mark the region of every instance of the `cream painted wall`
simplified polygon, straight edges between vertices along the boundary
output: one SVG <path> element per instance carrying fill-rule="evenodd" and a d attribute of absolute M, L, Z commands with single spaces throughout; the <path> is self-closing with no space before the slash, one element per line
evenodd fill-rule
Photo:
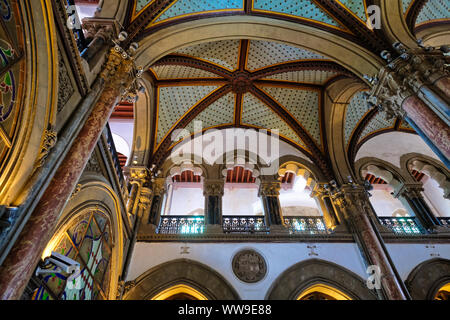
<path fill-rule="evenodd" d="M 263 215 L 262 210 L 262 204 L 261 200 L 258 196 L 258 189 L 257 185 L 247 186 L 239 184 L 226 184 L 224 190 L 224 195 L 222 199 L 222 215 Z"/>
<path fill-rule="evenodd" d="M 111 132 L 121 137 L 125 140 L 128 145 L 130 150 L 133 144 L 133 136 L 134 124 L 133 120 L 125 119 L 110 119 L 109 122 Z M 129 157 L 129 153 L 127 154 L 123 154 Z M 114 141 L 116 145 L 117 144 L 115 139 Z M 116 151 L 120 152 L 119 150 Z"/>
<path fill-rule="evenodd" d="M 173 192 L 170 210 L 169 213 L 171 215 L 204 215 L 204 207 L 205 199 L 203 195 L 203 190 L 200 183 L 198 186 L 188 187 L 174 187 Z"/>
<path fill-rule="evenodd" d="M 372 205 L 375 211 L 378 216 L 387 216 L 392 217 L 395 211 L 401 209 L 406 210 L 402 203 L 391 195 L 389 190 L 385 189 L 376 189 L 371 191 L 372 197 L 369 198 Z"/>
<path fill-rule="evenodd" d="M 444 194 L 442 189 L 440 189 L 436 181 L 428 178 L 424 184 L 424 191 L 423 193 L 428 204 L 435 215 L 441 217 L 450 217 L 450 200 L 444 198 L 443 196 Z"/>
<path fill-rule="evenodd" d="M 183 258 L 197 261 L 208 266 L 217 272 L 229 282 L 244 300 L 260 300 L 264 299 L 269 289 L 278 276 L 287 269 L 297 263 L 313 258 L 321 259 L 335 263 L 355 273 L 364 279 L 368 277 L 356 244 L 348 243 L 222 243 L 209 244 L 205 243 L 145 243 L 139 242 L 135 245 L 128 275 L 126 281 L 133 280 L 155 266 L 169 261 Z M 266 259 L 268 270 L 264 279 L 257 283 L 249 284 L 240 281 L 234 274 L 232 270 L 232 259 L 237 252 L 249 248 L 254 249 Z M 181 246 L 189 246 L 189 254 L 182 254 Z M 310 256 L 311 250 L 307 247 L 313 245 L 317 247 L 313 250 L 318 256 Z"/>
<path fill-rule="evenodd" d="M 437 258 L 450 259 L 450 244 L 419 244 L 405 243 L 403 244 L 386 244 L 387 249 L 402 279 L 406 280 L 411 271 L 418 265 L 423 262 L 432 259 Z"/>
<path fill-rule="evenodd" d="M 356 156 L 355 161 L 365 157 L 374 157 L 391 163 L 400 168 L 400 159 L 402 155 L 410 153 L 420 153 L 432 157 L 437 160 L 440 160 L 426 144 L 420 136 L 402 132 L 389 132 L 377 136 L 369 140 L 361 147 Z"/>

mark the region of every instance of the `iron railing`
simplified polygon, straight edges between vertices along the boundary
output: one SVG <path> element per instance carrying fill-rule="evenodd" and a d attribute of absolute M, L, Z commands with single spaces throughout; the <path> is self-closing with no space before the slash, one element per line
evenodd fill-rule
<path fill-rule="evenodd" d="M 415 217 L 378 217 L 381 224 L 392 230 L 395 234 L 402 235 L 415 235 L 426 234 L 426 231 L 422 227 Z"/>
<path fill-rule="evenodd" d="M 264 216 L 223 216 L 223 229 L 225 233 L 249 233 L 264 232 L 268 232 L 268 229 L 266 225 Z"/>
<path fill-rule="evenodd" d="M 124 177 L 122 169 L 117 152 L 115 146 L 112 134 L 108 123 L 107 122 L 105 129 L 108 148 L 111 154 L 115 170 L 117 175 L 119 179 L 120 185 L 123 186 L 124 184 Z"/>
<path fill-rule="evenodd" d="M 450 217 L 438 217 L 438 219 L 442 225 L 442 226 L 450 228 Z"/>
<path fill-rule="evenodd" d="M 203 233 L 205 229 L 204 220 L 204 216 L 162 216 L 157 232 L 161 234 L 199 234 Z"/>
<path fill-rule="evenodd" d="M 323 217 L 311 216 L 296 216 L 292 217 L 285 217 L 284 220 L 285 225 L 288 229 L 291 234 L 313 234 L 311 235 L 320 234 L 327 234 L 328 232 L 324 222 Z"/>

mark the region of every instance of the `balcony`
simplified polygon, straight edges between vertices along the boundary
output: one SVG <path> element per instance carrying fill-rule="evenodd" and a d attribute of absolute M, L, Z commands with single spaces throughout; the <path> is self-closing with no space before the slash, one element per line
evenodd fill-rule
<path fill-rule="evenodd" d="M 312 235 L 325 234 L 329 233 L 326 227 L 324 222 L 323 217 L 319 217 L 315 216 L 313 217 L 300 216 L 296 217 L 285 217 L 284 221 L 285 225 L 288 229 L 290 234 L 308 234 Z"/>
<path fill-rule="evenodd" d="M 165 217 L 161 217 L 161 221 L 157 231 L 157 233 L 162 234 L 181 234 L 185 235 L 192 234 L 203 234 L 205 227 L 204 216 L 169 216 Z"/>
<path fill-rule="evenodd" d="M 269 231 L 265 223 L 265 216 L 223 216 L 223 229 L 224 233 L 261 233 Z"/>
<path fill-rule="evenodd" d="M 378 217 L 381 224 L 392 230 L 395 234 L 400 235 L 419 235 L 426 234 L 426 231 L 422 228 L 420 224 L 415 217 Z"/>

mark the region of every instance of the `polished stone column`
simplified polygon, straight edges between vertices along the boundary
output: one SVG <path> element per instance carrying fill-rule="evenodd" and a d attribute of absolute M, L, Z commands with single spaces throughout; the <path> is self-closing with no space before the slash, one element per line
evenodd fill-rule
<path fill-rule="evenodd" d="M 277 180 L 267 180 L 260 182 L 259 193 L 258 195 L 261 199 L 267 227 L 269 227 L 271 233 L 288 233 L 288 229 L 284 225 L 284 221 L 278 196 L 281 188 L 281 182 Z"/>
<path fill-rule="evenodd" d="M 111 50 L 107 64 L 101 76 L 105 84 L 101 95 L 72 145 L 70 150 L 53 177 L 51 182 L 43 194 L 33 213 L 20 234 L 12 249 L 0 268 L 0 299 L 19 299 L 33 272 L 45 248 L 53 233 L 59 217 L 78 181 L 91 154 L 94 149 L 108 119 L 123 92 L 120 91 L 128 87 L 133 79 L 133 67 L 132 60 L 122 57 L 119 52 Z"/>
<path fill-rule="evenodd" d="M 203 189 L 203 193 L 205 197 L 205 215 L 206 233 L 223 233 L 222 208 L 222 198 L 224 194 L 224 183 L 223 179 L 211 180 L 205 179 Z"/>
<path fill-rule="evenodd" d="M 166 186 L 166 180 L 163 178 L 155 178 L 152 182 L 152 186 L 151 188 L 153 192 L 148 220 L 148 225 L 147 229 L 154 233 L 157 229 L 160 223 L 162 210 L 163 210 L 163 205 L 164 195 L 166 191 L 165 184 Z"/>
<path fill-rule="evenodd" d="M 367 267 L 372 266 L 379 266 L 381 273 L 381 288 L 377 292 L 380 299 L 397 300 L 404 300 L 409 299 L 409 295 L 389 256 L 388 252 L 379 233 L 375 228 L 371 216 L 374 216 L 370 212 L 372 208 L 369 202 L 367 192 L 363 186 L 352 184 L 346 184 L 332 193 L 333 200 L 337 206 L 339 206 L 345 217 L 346 222 L 355 239 Z"/>
<path fill-rule="evenodd" d="M 372 85 L 372 89 L 369 95 L 369 104 L 377 107 L 387 114 L 388 118 L 399 117 L 406 120 L 417 132 L 445 164 L 450 168 L 450 110 L 447 84 L 450 76 L 445 66 L 449 59 L 441 52 L 432 48 L 420 49 L 408 49 L 400 44 L 395 44 L 394 47 L 400 56 L 392 61 L 390 53 L 384 51 L 383 56 L 388 62 L 387 67 L 382 68 L 376 78 L 369 78 Z"/>
<path fill-rule="evenodd" d="M 315 199 L 318 206 L 323 215 L 325 224 L 328 230 L 333 230 L 340 225 L 339 219 L 336 213 L 332 202 L 328 193 L 323 184 L 316 184 L 310 196 Z"/>
<path fill-rule="evenodd" d="M 423 184 L 404 184 L 398 191 L 394 193 L 394 197 L 397 197 L 412 214 L 411 215 L 415 216 L 419 221 L 425 230 L 432 232 L 439 226 L 442 224 L 439 221 L 434 215 L 429 207 L 425 201 L 422 194 L 423 190 Z"/>

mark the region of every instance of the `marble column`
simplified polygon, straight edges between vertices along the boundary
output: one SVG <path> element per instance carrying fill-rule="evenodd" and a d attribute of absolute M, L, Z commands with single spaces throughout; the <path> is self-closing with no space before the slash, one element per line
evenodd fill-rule
<path fill-rule="evenodd" d="M 411 213 L 417 218 L 424 229 L 432 233 L 437 227 L 441 225 L 439 221 L 434 215 L 424 199 L 422 194 L 423 190 L 423 186 L 420 182 L 419 184 L 404 184 L 399 190 L 394 193 L 394 197 L 398 198 Z"/>
<path fill-rule="evenodd" d="M 281 207 L 279 200 L 279 192 L 281 188 L 281 182 L 277 180 L 267 180 L 260 182 L 259 193 L 258 195 L 261 199 L 263 207 L 263 211 L 265 216 L 266 226 L 270 228 L 270 233 L 288 233 L 288 229 L 284 225 L 284 219 L 282 214 Z"/>
<path fill-rule="evenodd" d="M 342 211 L 349 229 L 352 233 L 363 257 L 366 267 L 373 266 L 379 267 L 381 272 L 380 282 L 381 287 L 375 291 L 380 299 L 397 300 L 404 300 L 409 299 L 409 294 L 399 275 L 398 274 L 380 235 L 374 227 L 374 223 L 371 219 L 372 214 L 369 212 L 373 209 L 370 205 L 367 193 L 363 186 L 347 184 L 341 187 L 337 192 L 333 192 L 332 198 L 335 203 Z"/>
<path fill-rule="evenodd" d="M 151 188 L 153 192 L 153 196 L 151 202 L 148 220 L 148 227 L 145 229 L 150 229 L 154 233 L 157 229 L 160 223 L 161 215 L 163 208 L 164 195 L 166 190 L 165 186 L 167 181 L 163 178 L 155 178 L 152 182 L 152 186 Z"/>
<path fill-rule="evenodd" d="M 408 49 L 398 43 L 393 47 L 398 51 L 399 57 L 392 60 L 390 53 L 383 52 L 383 56 L 389 63 L 381 69 L 376 78 L 369 78 L 372 85 L 372 89 L 369 95 L 369 104 L 378 107 L 381 111 L 386 113 L 388 118 L 399 117 L 407 121 L 446 165 L 450 167 L 450 110 L 447 84 L 450 75 L 445 65 L 448 58 L 444 56 L 442 52 L 431 49 Z"/>
<path fill-rule="evenodd" d="M 224 194 L 224 179 L 211 180 L 205 179 L 203 187 L 203 193 L 205 197 L 205 215 L 206 233 L 223 233 L 222 208 L 222 198 Z"/>
<path fill-rule="evenodd" d="M 105 68 L 100 77 L 104 83 L 103 90 L 91 113 L 83 125 L 65 158 L 62 162 L 26 224 L 9 254 L 0 268 L 0 299 L 19 299 L 31 276 L 43 252 L 55 229 L 59 216 L 76 185 L 93 150 L 114 108 L 122 94 L 121 90 L 128 88 L 133 80 L 133 64 L 131 59 L 122 57 L 121 53 L 112 49 Z"/>
<path fill-rule="evenodd" d="M 323 184 L 316 184 L 310 196 L 315 199 L 318 206 L 323 215 L 325 224 L 328 230 L 333 230 L 340 225 L 339 219 L 336 213 L 329 195 Z"/>

